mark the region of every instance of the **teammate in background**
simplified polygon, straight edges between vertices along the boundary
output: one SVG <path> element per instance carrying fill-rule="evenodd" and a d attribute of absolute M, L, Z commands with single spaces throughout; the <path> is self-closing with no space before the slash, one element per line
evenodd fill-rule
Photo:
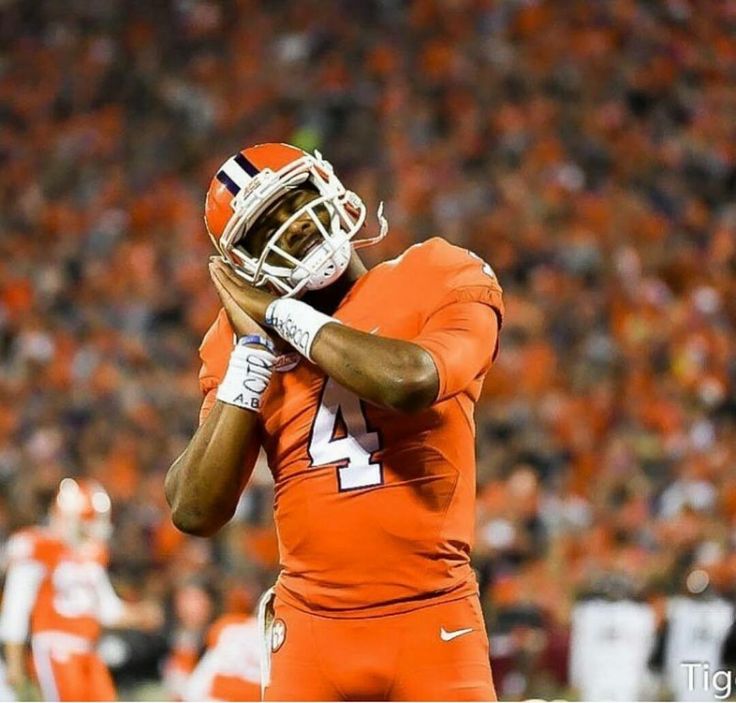
<path fill-rule="evenodd" d="M 186 688 L 185 701 L 261 701 L 260 659 L 263 643 L 256 616 L 251 614 L 253 603 L 249 593 L 244 589 L 234 589 L 228 593 L 228 611 L 214 622 L 207 636 L 207 650 L 192 673 Z"/>
<path fill-rule="evenodd" d="M 201 345 L 202 425 L 167 474 L 166 489 L 175 524 L 187 533 L 212 535 L 230 519 L 262 445 L 275 479 L 275 513 L 282 567 L 269 617 L 271 652 L 265 698 L 280 700 L 486 700 L 494 698 L 487 639 L 469 556 L 474 525 L 475 471 L 473 410 L 495 354 L 503 311 L 501 288 L 490 266 L 471 253 L 436 237 L 406 250 L 402 256 L 367 270 L 355 250 L 380 239 L 387 229 L 383 217 L 377 238 L 355 240 L 365 220 L 365 207 L 358 196 L 344 188 L 327 162 L 286 144 L 266 144 L 244 150 L 227 161 L 217 173 L 207 194 L 205 220 L 220 257 L 209 268 L 224 307 Z"/>
<path fill-rule="evenodd" d="M 26 664 L 26 643 L 29 637 L 35 671 L 44 700 L 106 701 L 115 699 L 115 689 L 110 674 L 94 649 L 102 626 L 152 629 L 160 625 L 160 613 L 155 606 L 148 604 L 128 604 L 121 601 L 114 591 L 106 571 L 107 552 L 105 544 L 111 531 L 109 496 L 99 484 L 91 480 L 66 478 L 61 482 L 50 513 L 48 526 L 25 529 L 13 535 L 8 543 L 7 554 L 9 563 L 0 617 L 0 637 L 4 643 L 8 682 L 18 692 L 24 691 L 28 683 Z"/>

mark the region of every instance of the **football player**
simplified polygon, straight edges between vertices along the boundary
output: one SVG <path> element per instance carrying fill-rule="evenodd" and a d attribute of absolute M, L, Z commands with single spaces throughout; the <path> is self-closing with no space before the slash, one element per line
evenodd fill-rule
<path fill-rule="evenodd" d="M 233 155 L 215 174 L 206 197 L 205 222 L 219 254 L 209 268 L 223 307 L 200 347 L 203 402 L 200 427 L 167 474 L 166 489 L 175 524 L 187 533 L 210 536 L 230 519 L 262 446 L 275 479 L 275 514 L 282 566 L 272 605 L 266 698 L 280 700 L 488 700 L 494 697 L 487 638 L 469 555 L 474 523 L 475 471 L 473 409 L 496 352 L 503 309 L 501 288 L 490 266 L 468 251 L 436 238 L 411 247 L 397 258 L 367 270 L 356 250 L 380 239 L 387 228 L 379 208 L 380 231 L 376 237 L 357 239 L 367 212 L 360 198 L 345 188 L 324 159 L 284 144 L 263 144 Z"/>
<path fill-rule="evenodd" d="M 184 700 L 193 701 L 261 701 L 261 686 L 260 663 L 262 644 L 262 639 L 256 616 L 242 614 L 227 614 L 220 617 L 211 627 L 207 637 L 207 649 L 188 679 Z"/>
<path fill-rule="evenodd" d="M 61 482 L 51 509 L 48 526 L 25 529 L 11 536 L 7 548 L 9 563 L 0 615 L 0 638 L 4 642 L 8 682 L 22 696 L 28 687 L 25 645 L 29 635 L 35 671 L 44 701 L 115 701 L 115 689 L 109 671 L 95 649 L 102 625 L 150 629 L 160 626 L 161 614 L 157 607 L 149 603 L 131 604 L 121 601 L 113 589 L 106 571 L 107 551 L 105 543 L 110 533 L 110 497 L 98 483 L 90 480 L 65 478 Z"/>

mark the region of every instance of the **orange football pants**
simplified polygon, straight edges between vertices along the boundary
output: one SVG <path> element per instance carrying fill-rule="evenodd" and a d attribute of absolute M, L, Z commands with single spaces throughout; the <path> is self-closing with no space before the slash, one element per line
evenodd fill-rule
<path fill-rule="evenodd" d="M 112 678 L 105 664 L 94 651 L 84 652 L 60 652 L 44 647 L 33 647 L 33 658 L 35 671 L 44 701 L 116 701 L 116 691 Z"/>
<path fill-rule="evenodd" d="M 272 639 L 270 682 L 265 692 L 265 700 L 340 701 L 370 700 L 375 701 L 496 701 L 490 666 L 488 640 L 478 598 L 472 596 L 399 614 L 366 618 L 328 618 L 301 611 L 276 598 L 274 605 L 274 626 L 280 637 Z"/>

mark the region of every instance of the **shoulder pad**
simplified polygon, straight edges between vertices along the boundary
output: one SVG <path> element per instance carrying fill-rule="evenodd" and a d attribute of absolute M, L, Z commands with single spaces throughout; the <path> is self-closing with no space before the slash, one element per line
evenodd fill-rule
<path fill-rule="evenodd" d="M 36 560 L 47 564 L 54 563 L 58 558 L 64 547 L 59 539 L 48 534 L 38 528 L 28 528 L 14 534 L 8 542 L 6 553 L 9 561 Z"/>

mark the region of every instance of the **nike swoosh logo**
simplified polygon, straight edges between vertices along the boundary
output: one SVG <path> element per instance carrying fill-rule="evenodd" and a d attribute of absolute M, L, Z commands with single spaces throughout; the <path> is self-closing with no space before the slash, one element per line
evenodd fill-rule
<path fill-rule="evenodd" d="M 376 326 L 376 327 L 371 330 L 370 330 L 369 334 L 375 334 L 379 331 L 380 327 L 381 326 Z"/>
<path fill-rule="evenodd" d="M 473 628 L 466 628 L 453 631 L 448 631 L 441 627 L 440 634 L 441 640 L 446 642 L 454 639 L 461 636 L 469 633 L 473 631 Z"/>

